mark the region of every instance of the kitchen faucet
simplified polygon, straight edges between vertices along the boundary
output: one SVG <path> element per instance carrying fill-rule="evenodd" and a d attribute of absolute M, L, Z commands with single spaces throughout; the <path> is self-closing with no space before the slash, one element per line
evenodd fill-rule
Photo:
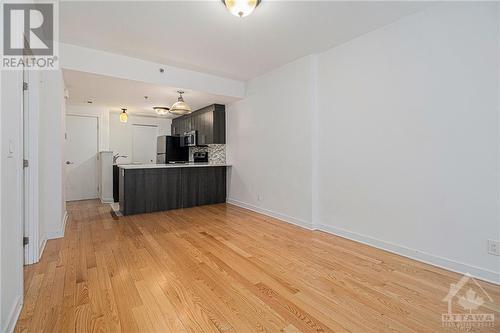
<path fill-rule="evenodd" d="M 122 157 L 124 158 L 128 158 L 128 156 L 127 155 L 123 155 L 115 154 L 113 157 L 113 164 L 116 164 L 118 159 Z"/>

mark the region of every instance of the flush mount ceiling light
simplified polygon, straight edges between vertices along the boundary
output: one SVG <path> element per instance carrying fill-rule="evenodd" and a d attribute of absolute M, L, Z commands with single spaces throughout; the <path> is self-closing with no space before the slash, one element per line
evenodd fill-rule
<path fill-rule="evenodd" d="M 159 106 L 156 106 L 152 108 L 156 111 L 156 113 L 159 115 L 163 115 L 161 116 L 168 114 L 170 109 L 171 108 Z"/>
<path fill-rule="evenodd" d="M 239 17 L 244 17 L 250 15 L 259 4 L 260 4 L 261 0 L 222 0 L 222 1 L 227 8 L 231 13 L 232 14 Z"/>
<path fill-rule="evenodd" d="M 177 115 L 183 115 L 188 114 L 192 112 L 190 107 L 184 100 L 182 96 L 183 92 L 185 91 L 177 91 L 180 95 L 177 102 L 173 104 L 169 111 L 171 113 Z"/>
<path fill-rule="evenodd" d="M 125 123 L 128 121 L 128 116 L 126 112 L 127 109 L 123 108 L 122 107 L 122 112 L 119 117 L 120 121 L 120 122 Z"/>

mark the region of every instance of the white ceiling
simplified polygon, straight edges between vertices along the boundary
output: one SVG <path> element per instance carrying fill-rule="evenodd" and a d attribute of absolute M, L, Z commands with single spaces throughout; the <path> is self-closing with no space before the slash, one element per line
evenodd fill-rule
<path fill-rule="evenodd" d="M 178 93 L 177 95 L 176 88 L 117 78 L 69 70 L 63 70 L 65 85 L 69 92 L 69 98 L 67 103 L 73 105 L 89 105 L 87 101 L 93 101 L 91 105 L 96 106 L 106 107 L 110 110 L 115 110 L 119 111 L 122 107 L 128 109 L 132 113 L 152 115 L 156 115 L 153 106 L 165 106 L 169 107 L 177 101 Z M 185 101 L 195 110 L 215 103 L 220 104 L 227 104 L 237 100 L 230 97 L 213 95 L 194 91 L 186 91 L 184 95 Z M 143 97 L 148 95 L 148 100 Z M 166 116 L 172 118 L 172 116 Z"/>
<path fill-rule="evenodd" d="M 402 1 L 394 2 L 286 1 L 264 0 L 252 15 L 242 19 L 232 16 L 219 0 L 209 1 L 162 1 L 152 2 L 140 1 L 112 2 L 88 1 L 83 2 L 71 1 L 60 3 L 60 37 L 62 42 L 103 50 L 111 52 L 242 80 L 247 80 L 306 55 L 321 52 L 429 6 L 429 2 L 414 2 Z"/>

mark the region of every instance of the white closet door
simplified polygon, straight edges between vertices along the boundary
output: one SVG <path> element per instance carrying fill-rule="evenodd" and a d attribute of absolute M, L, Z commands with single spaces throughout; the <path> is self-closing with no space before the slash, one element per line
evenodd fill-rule
<path fill-rule="evenodd" d="M 66 180 L 66 200 L 69 201 L 89 199 L 93 199 L 98 197 L 98 184 L 97 165 L 98 143 L 98 118 L 94 117 L 77 116 L 69 115 L 66 118 L 67 135 L 66 156 L 67 157 L 66 164 L 67 173 Z M 55 145 L 53 149 L 58 149 Z"/>
<path fill-rule="evenodd" d="M 140 163 L 147 164 L 156 163 L 156 148 L 157 142 L 158 130 L 157 126 L 137 125 L 133 125 L 133 163 Z"/>

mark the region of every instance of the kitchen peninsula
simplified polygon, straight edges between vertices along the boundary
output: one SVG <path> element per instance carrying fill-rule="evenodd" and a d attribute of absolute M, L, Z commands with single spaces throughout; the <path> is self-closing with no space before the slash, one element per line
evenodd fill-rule
<path fill-rule="evenodd" d="M 121 165 L 119 171 L 119 198 L 120 210 L 123 215 L 128 215 L 161 211 L 211 204 L 222 203 L 226 201 L 226 170 L 229 165 L 225 164 L 197 163 L 183 163 L 179 164 L 163 164 Z"/>

